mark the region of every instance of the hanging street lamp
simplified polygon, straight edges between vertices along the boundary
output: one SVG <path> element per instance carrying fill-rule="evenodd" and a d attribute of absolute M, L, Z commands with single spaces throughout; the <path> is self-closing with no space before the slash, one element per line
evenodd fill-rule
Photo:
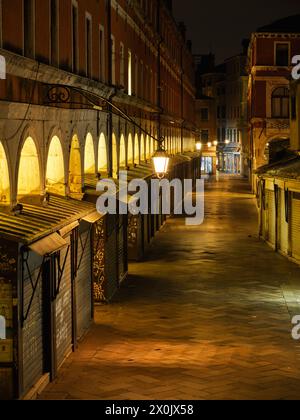
<path fill-rule="evenodd" d="M 202 149 L 202 143 L 199 141 L 197 141 L 196 144 L 196 149 L 199 153 Z"/>
<path fill-rule="evenodd" d="M 163 146 L 164 141 L 164 137 L 159 140 L 155 140 L 159 143 L 159 147 L 158 149 L 154 154 L 152 158 L 155 172 L 158 179 L 162 179 L 167 175 L 169 166 L 170 158 Z"/>

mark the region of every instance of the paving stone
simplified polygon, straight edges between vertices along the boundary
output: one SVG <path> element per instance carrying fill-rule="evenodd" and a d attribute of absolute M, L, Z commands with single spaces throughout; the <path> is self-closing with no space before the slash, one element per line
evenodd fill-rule
<path fill-rule="evenodd" d="M 254 199 L 246 182 L 238 178 L 224 176 L 218 181 L 207 182 L 205 203 L 206 217 L 203 226 L 186 227 L 183 218 L 170 219 L 151 246 L 150 253 L 143 263 L 130 264 L 130 276 L 110 306 L 96 306 L 95 323 L 79 347 L 78 351 L 70 357 L 59 373 L 59 378 L 41 395 L 40 399 L 103 399 L 107 400 L 158 399 L 191 400 L 216 399 L 232 400 L 285 399 L 300 400 L 300 343 L 291 339 L 291 316 L 300 312 L 300 268 L 296 265 L 274 252 L 257 238 L 257 213 Z"/>

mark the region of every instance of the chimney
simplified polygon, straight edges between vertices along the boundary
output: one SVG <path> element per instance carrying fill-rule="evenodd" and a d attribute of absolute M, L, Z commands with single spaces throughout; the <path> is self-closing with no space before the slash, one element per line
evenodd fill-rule
<path fill-rule="evenodd" d="M 186 41 L 186 24 L 185 26 L 184 22 L 179 22 L 178 24 L 178 28 L 182 36 L 184 41 Z"/>
<path fill-rule="evenodd" d="M 173 8 L 173 0 L 165 0 L 166 7 L 167 7 L 170 12 L 172 12 Z"/>
<path fill-rule="evenodd" d="M 189 51 L 192 52 L 192 41 L 191 40 L 187 40 L 186 45 Z"/>

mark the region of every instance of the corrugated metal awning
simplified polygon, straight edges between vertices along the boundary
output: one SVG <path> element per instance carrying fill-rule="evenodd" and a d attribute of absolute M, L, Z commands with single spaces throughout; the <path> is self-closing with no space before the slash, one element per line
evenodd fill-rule
<path fill-rule="evenodd" d="M 96 211 L 95 212 L 88 215 L 82 218 L 82 220 L 88 223 L 93 224 L 100 220 L 104 216 Z"/>
<path fill-rule="evenodd" d="M 79 226 L 79 222 L 77 221 L 75 222 L 74 222 L 66 226 L 59 231 L 59 234 L 63 237 L 65 237 L 67 235 L 77 227 Z"/>
<path fill-rule="evenodd" d="M 78 223 L 82 218 L 95 211 L 95 207 L 93 204 L 68 198 L 51 195 L 46 205 L 25 203 L 21 201 L 23 208 L 19 214 L 8 213 L 0 210 L 0 238 L 4 238 L 16 242 L 20 242 L 24 244 L 29 244 L 37 241 L 42 238 L 64 229 L 74 223 Z"/>
<path fill-rule="evenodd" d="M 50 255 L 64 248 L 68 245 L 66 241 L 59 235 L 56 233 L 53 234 L 48 236 L 34 243 L 29 246 L 29 249 L 39 255 L 42 256 Z"/>

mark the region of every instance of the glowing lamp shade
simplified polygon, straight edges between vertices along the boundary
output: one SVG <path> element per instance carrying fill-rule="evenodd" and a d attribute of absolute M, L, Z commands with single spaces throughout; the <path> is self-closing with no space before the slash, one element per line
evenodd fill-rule
<path fill-rule="evenodd" d="M 225 142 L 226 145 L 230 144 L 230 140 L 227 139 Z"/>
<path fill-rule="evenodd" d="M 197 151 L 201 151 L 202 149 L 202 143 L 201 142 L 197 142 L 196 145 L 196 149 Z"/>
<path fill-rule="evenodd" d="M 207 145 L 210 149 L 212 147 L 212 143 L 210 142 L 209 141 Z"/>
<path fill-rule="evenodd" d="M 155 172 L 158 178 L 160 179 L 164 178 L 168 171 L 168 170 L 170 159 L 166 151 L 162 150 L 158 150 L 154 155 L 152 159 L 153 159 L 153 163 Z"/>
<path fill-rule="evenodd" d="M 213 145 L 214 143 L 214 146 L 216 146 L 218 145 L 218 141 L 214 141 Z"/>

